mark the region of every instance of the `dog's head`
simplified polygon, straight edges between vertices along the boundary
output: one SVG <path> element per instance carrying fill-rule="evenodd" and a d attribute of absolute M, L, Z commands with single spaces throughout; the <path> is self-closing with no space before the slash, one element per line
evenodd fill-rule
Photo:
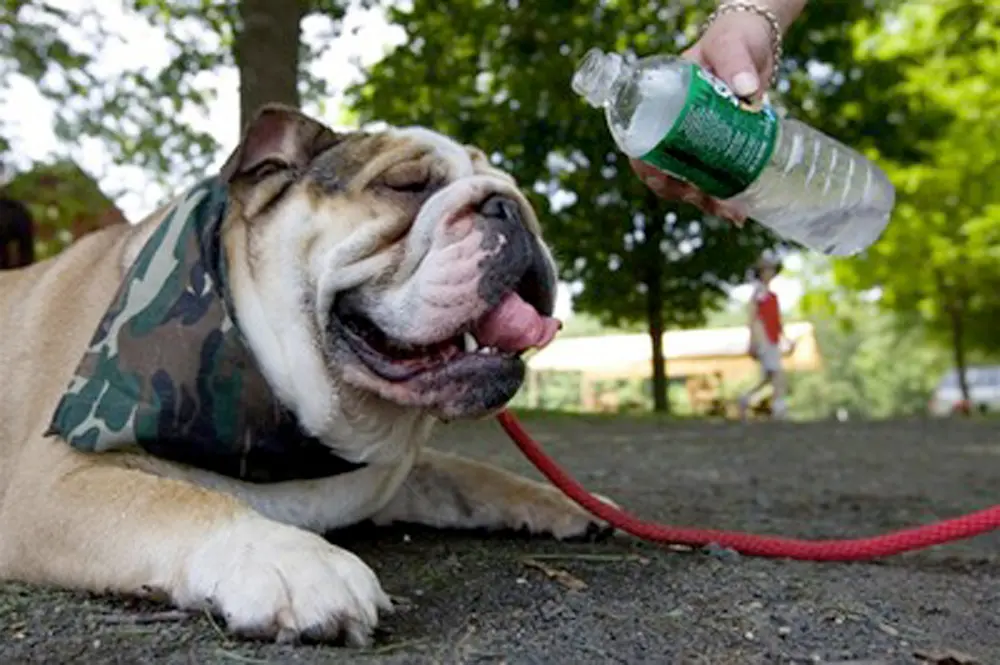
<path fill-rule="evenodd" d="M 531 207 L 510 176 L 492 167 L 483 153 L 428 130 L 416 128 L 340 134 L 293 110 L 272 106 L 263 109 L 249 125 L 241 143 L 221 171 L 230 188 L 230 204 L 223 237 L 237 318 L 270 384 L 310 431 L 323 431 L 342 391 L 360 391 L 401 407 L 416 409 L 446 419 L 483 416 L 503 406 L 522 384 L 525 368 L 520 356 L 526 349 L 546 344 L 559 328 L 552 315 L 555 289 L 555 267 Z"/>

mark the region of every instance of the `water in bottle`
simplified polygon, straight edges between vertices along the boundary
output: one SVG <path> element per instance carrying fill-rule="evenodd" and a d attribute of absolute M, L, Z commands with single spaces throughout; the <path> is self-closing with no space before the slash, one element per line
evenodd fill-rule
<path fill-rule="evenodd" d="M 757 110 L 746 105 L 722 82 L 695 63 L 670 56 L 653 56 L 634 61 L 593 48 L 585 57 L 573 77 L 572 88 L 595 108 L 603 108 L 614 141 L 627 156 L 639 159 L 692 184 L 713 197 L 740 205 L 752 218 L 784 238 L 829 255 L 849 256 L 867 248 L 880 236 L 888 222 L 895 201 L 895 188 L 880 168 L 855 151 L 793 118 L 780 118 L 768 104 Z"/>

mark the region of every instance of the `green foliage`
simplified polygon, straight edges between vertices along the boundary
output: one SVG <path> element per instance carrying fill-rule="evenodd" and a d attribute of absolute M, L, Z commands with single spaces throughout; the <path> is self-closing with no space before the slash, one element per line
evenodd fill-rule
<path fill-rule="evenodd" d="M 920 163 L 895 162 L 889 172 L 898 189 L 897 210 L 885 236 L 863 257 L 834 264 L 836 280 L 842 287 L 854 290 L 881 288 L 883 306 L 910 316 L 916 315 L 935 337 L 951 341 L 957 359 L 964 355 L 964 348 L 1000 351 L 1000 340 L 995 333 L 995 322 L 1000 315 L 1000 250 L 1000 146 L 1000 5 L 969 0 L 942 0 L 932 3 L 914 1 L 905 3 L 893 19 L 892 29 L 864 30 L 857 56 L 864 63 L 904 62 L 901 80 L 889 92 L 896 106 L 925 120 L 907 125 L 916 131 L 909 143 L 924 156 Z M 937 128 L 932 136 L 920 132 L 930 123 Z"/>
<path fill-rule="evenodd" d="M 747 306 L 741 303 L 729 303 L 727 307 L 713 311 L 707 314 L 706 319 L 706 327 L 711 328 L 719 328 L 743 326 L 747 325 Z"/>
<path fill-rule="evenodd" d="M 595 316 L 581 312 L 574 312 L 573 316 L 568 318 L 559 334 L 559 338 L 586 337 L 620 334 L 632 334 L 644 332 L 644 327 L 640 324 L 634 324 L 618 327 L 605 325 Z"/>
<path fill-rule="evenodd" d="M 549 411 L 579 411 L 581 406 L 580 400 L 581 382 L 581 377 L 579 373 L 569 372 L 542 372 L 537 376 L 537 402 L 533 405 L 529 403 L 527 385 L 523 386 L 511 402 L 511 406 L 534 408 Z"/>
<path fill-rule="evenodd" d="M 18 73 L 37 83 L 40 93 L 57 103 L 56 134 L 70 145 L 77 145 L 81 137 L 100 138 L 115 162 L 145 168 L 152 177 L 174 185 L 202 172 L 217 155 L 220 139 L 191 127 L 185 120 L 184 111 L 206 112 L 216 97 L 216 91 L 205 87 L 203 74 L 236 66 L 233 47 L 241 25 L 241 0 L 129 0 L 124 7 L 161 30 L 169 44 L 169 59 L 162 68 L 130 67 L 114 78 L 99 77 L 93 70 L 94 58 L 104 44 L 123 35 L 111 34 L 84 11 L 65 11 L 40 0 L 0 0 L 0 95 L 10 74 Z M 327 50 L 339 34 L 341 21 L 349 4 L 347 0 L 309 0 L 303 10 L 330 18 L 331 31 L 317 48 L 303 43 L 299 87 L 305 101 L 323 100 L 331 94 L 326 81 L 311 74 L 307 64 Z M 271 3 L 275 12 L 295 11 L 291 1 Z M 71 46 L 71 41 L 92 44 L 86 52 Z M 65 32 L 74 32 L 75 41 L 59 37 Z M 0 124 L 0 150 L 7 147 Z"/>
<path fill-rule="evenodd" d="M 586 107 L 568 88 L 578 58 L 591 46 L 646 54 L 676 52 L 688 45 L 715 0 L 497 2 L 493 0 L 415 1 L 390 13 L 410 38 L 372 71 L 369 81 L 354 91 L 353 119 L 425 124 L 493 151 L 491 157 L 530 188 L 567 280 L 584 284 L 575 306 L 600 322 L 632 330 L 641 322 L 662 317 L 665 327 L 698 325 L 724 301 L 725 287 L 741 280 L 748 262 L 775 239 L 756 226 L 739 232 L 690 208 L 656 200 L 633 175 L 609 137 L 602 114 Z M 862 257 L 833 264 L 838 285 L 849 290 L 882 289 L 881 305 L 896 312 L 889 329 L 901 322 L 985 352 L 999 348 L 993 322 L 1000 313 L 1000 132 L 1000 5 L 973 0 L 887 0 L 873 1 L 811 0 L 787 36 L 778 103 L 794 115 L 881 160 L 898 186 L 898 210 L 884 238 Z M 125 7 L 164 31 L 172 49 L 163 69 L 131 68 L 112 81 L 99 77 L 93 57 L 114 35 L 81 11 L 67 11 L 42 0 L 0 0 L 0 95 L 13 74 L 25 75 L 58 105 L 58 134 L 72 147 L 88 136 L 103 139 L 117 162 L 133 164 L 175 182 L 203 169 L 217 156 L 218 141 L 183 122 L 183 110 L 207 110 L 215 96 L 198 81 L 204 72 L 236 66 L 234 46 L 240 33 L 243 0 L 130 0 Z M 853 359 L 889 353 L 910 343 L 853 315 L 845 318 L 866 331 L 863 339 L 827 341 Z M 347 0 L 302 0 L 302 4 L 274 3 L 272 10 L 325 15 L 332 30 L 321 49 L 337 38 Z M 325 80 L 312 77 L 307 64 L 319 54 L 302 45 L 299 90 L 306 101 L 329 96 Z M 845 377 L 866 403 L 883 404 Z M 851 371 L 880 371 L 857 360 Z M 0 122 L 0 151 L 9 148 Z"/>
<path fill-rule="evenodd" d="M 929 99 L 911 98 L 905 89 L 905 73 L 921 64 L 919 58 L 905 52 L 889 53 L 880 58 L 866 57 L 873 44 L 887 34 L 897 34 L 896 13 L 911 4 L 925 4 L 923 0 L 884 0 L 855 2 L 809 0 L 801 17 L 791 26 L 785 41 L 786 59 L 783 65 L 787 73 L 774 99 L 794 116 L 879 160 L 889 159 L 906 164 L 918 163 L 929 155 L 925 144 L 940 135 L 940 127 L 950 119 L 951 108 Z"/>
<path fill-rule="evenodd" d="M 832 417 L 842 408 L 852 417 L 885 418 L 923 413 L 934 386 L 949 364 L 948 354 L 928 340 L 922 330 L 900 317 L 881 311 L 876 304 L 842 293 L 838 299 L 819 305 L 814 298 L 809 310 L 816 330 L 817 341 L 824 359 L 824 368 L 818 372 L 791 375 L 789 407 L 795 417 L 807 419 Z"/>
<path fill-rule="evenodd" d="M 516 409 L 530 408 L 544 411 L 583 412 L 582 393 L 582 377 L 579 372 L 555 372 L 540 372 L 537 378 L 537 397 L 534 405 L 529 400 L 527 383 L 516 395 L 509 405 Z M 650 400 L 651 384 L 650 379 L 606 379 L 594 381 L 591 388 L 597 400 L 595 408 L 616 413 L 642 413 L 651 412 L 652 404 Z M 674 412 L 691 414 L 687 391 L 683 381 L 670 381 L 668 387 L 671 404 L 675 406 Z"/>
<path fill-rule="evenodd" d="M 23 0 L 0 0 L 0 95 L 5 94 L 5 84 L 13 74 L 18 73 L 31 80 L 46 96 L 63 103 L 73 96 L 79 94 L 95 81 L 87 69 L 91 62 L 91 57 L 70 45 L 60 34 L 60 30 L 70 20 L 67 12 L 46 2 Z M 0 117 L 0 156 L 10 149 L 9 141 L 5 137 L 4 122 Z"/>

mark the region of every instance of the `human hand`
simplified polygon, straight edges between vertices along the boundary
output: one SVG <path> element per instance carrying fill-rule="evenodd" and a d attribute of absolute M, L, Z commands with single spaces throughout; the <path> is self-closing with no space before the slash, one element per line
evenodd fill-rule
<path fill-rule="evenodd" d="M 773 27 L 769 21 L 761 15 L 751 11 L 730 11 L 719 16 L 712 23 L 697 42 L 680 56 L 698 63 L 727 83 L 736 95 L 755 104 L 761 102 L 768 86 L 775 66 L 774 58 Z"/>
<path fill-rule="evenodd" d="M 730 11 L 717 17 L 693 46 L 682 54 L 683 57 L 698 63 L 727 83 L 737 95 L 758 105 L 762 100 L 776 64 L 774 60 L 773 27 L 769 21 L 757 13 L 748 11 Z M 691 203 L 707 213 L 725 218 L 742 227 L 747 211 L 740 206 L 711 197 L 692 185 L 672 177 L 637 159 L 631 159 L 631 165 L 637 175 L 660 197 Z"/>

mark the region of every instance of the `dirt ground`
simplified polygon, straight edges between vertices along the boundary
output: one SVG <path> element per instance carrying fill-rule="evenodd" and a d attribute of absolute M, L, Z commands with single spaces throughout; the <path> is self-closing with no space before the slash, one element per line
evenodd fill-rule
<path fill-rule="evenodd" d="M 371 663 L 519 663 L 527 664 L 648 663 L 761 664 L 835 663 L 857 665 L 930 663 L 1000 663 L 1000 533 L 871 564 L 816 564 L 752 559 L 719 552 L 678 552 L 619 537 L 604 543 L 568 544 L 509 535 L 438 533 L 413 528 L 356 529 L 331 535 L 370 563 L 403 607 L 385 620 L 374 647 L 360 652 L 326 646 L 288 647 L 231 640 L 206 615 L 179 616 L 152 605 L 9 585 L 0 587 L 0 663 Z M 592 490 L 607 494 L 642 516 L 678 524 L 747 530 L 805 537 L 860 536 L 951 516 L 993 504 L 1000 499 L 1000 422 L 935 422 L 772 424 L 665 423 L 653 419 L 534 417 L 525 422 L 552 454 Z M 442 427 L 437 445 L 523 471 L 530 468 L 494 423 Z"/>

